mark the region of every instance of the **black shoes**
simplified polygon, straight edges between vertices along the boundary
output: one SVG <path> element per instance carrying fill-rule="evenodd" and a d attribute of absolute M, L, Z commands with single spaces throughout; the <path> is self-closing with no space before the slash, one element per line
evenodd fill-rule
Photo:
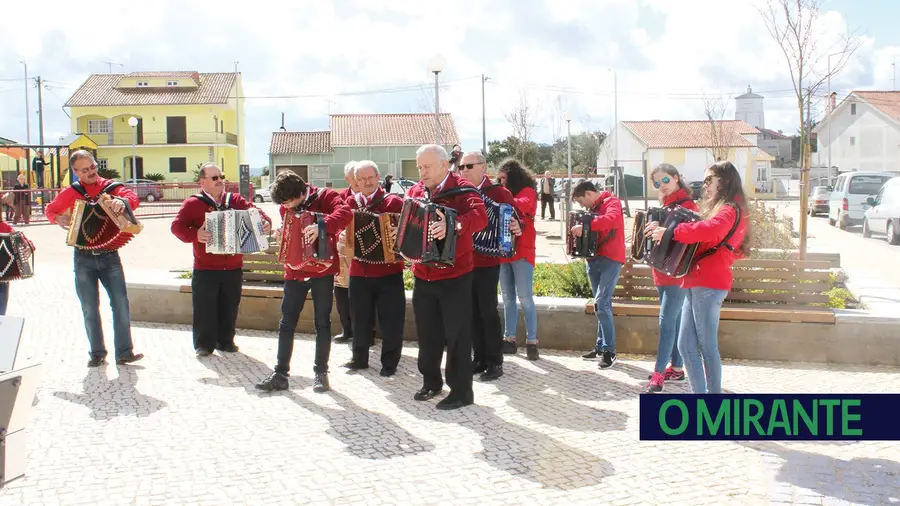
<path fill-rule="evenodd" d="M 480 381 L 489 381 L 494 380 L 500 378 L 503 374 L 503 369 L 502 365 L 490 365 L 483 373 L 479 378 Z"/>
<path fill-rule="evenodd" d="M 352 371 L 357 370 L 365 369 L 369 368 L 369 365 L 361 363 L 355 360 L 351 360 L 342 366 Z"/>
<path fill-rule="evenodd" d="M 132 363 L 139 361 L 144 358 L 144 355 L 140 353 L 136 354 L 132 352 L 130 355 L 122 357 L 116 360 L 116 365 L 124 365 Z"/>
<path fill-rule="evenodd" d="M 317 393 L 321 393 L 326 392 L 330 390 L 330 385 L 327 373 L 319 373 L 315 373 L 313 387 L 313 391 Z"/>
<path fill-rule="evenodd" d="M 380 376 L 383 377 L 389 377 L 394 376 L 396 372 L 396 368 L 391 368 L 383 367 L 380 371 Z"/>
<path fill-rule="evenodd" d="M 502 354 L 517 354 L 517 346 L 515 341 L 504 340 L 502 344 Z"/>
<path fill-rule="evenodd" d="M 535 361 L 539 359 L 539 355 L 538 348 L 537 344 L 526 344 L 526 357 L 528 360 Z"/>
<path fill-rule="evenodd" d="M 436 404 L 436 408 L 440 410 L 455 410 L 474 403 L 474 399 L 471 393 L 461 398 L 452 392 L 447 396 Z"/>
<path fill-rule="evenodd" d="M 352 337 L 346 337 L 344 333 L 337 335 L 333 340 L 334 343 L 343 344 L 347 343 L 352 342 Z"/>
<path fill-rule="evenodd" d="M 92 368 L 107 364 L 105 357 L 103 357 L 93 356 L 88 362 L 87 366 Z"/>
<path fill-rule="evenodd" d="M 488 365 L 484 362 L 482 361 L 478 361 L 473 363 L 473 374 L 479 374 L 483 373 L 488 369 Z"/>
<path fill-rule="evenodd" d="M 582 358 L 586 360 L 592 360 L 598 357 L 598 350 L 594 349 L 582 355 Z"/>
<path fill-rule="evenodd" d="M 213 350 L 208 349 L 204 348 L 198 348 L 196 351 L 196 356 L 199 357 L 204 357 L 208 356 L 212 354 Z"/>
<path fill-rule="evenodd" d="M 612 352 L 605 351 L 601 353 L 601 358 L 598 367 L 601 369 L 607 369 L 612 367 L 617 361 L 615 352 Z"/>
<path fill-rule="evenodd" d="M 429 389 L 424 387 L 418 391 L 414 395 L 414 400 L 419 401 L 427 401 L 439 395 L 443 391 L 440 389 Z"/>
<path fill-rule="evenodd" d="M 216 347 L 216 350 L 229 353 L 235 353 L 239 351 L 239 347 L 235 345 L 233 343 L 223 347 Z"/>
<path fill-rule="evenodd" d="M 279 372 L 274 372 L 260 383 L 256 385 L 256 389 L 267 392 L 286 390 L 289 388 L 289 383 L 288 376 Z"/>

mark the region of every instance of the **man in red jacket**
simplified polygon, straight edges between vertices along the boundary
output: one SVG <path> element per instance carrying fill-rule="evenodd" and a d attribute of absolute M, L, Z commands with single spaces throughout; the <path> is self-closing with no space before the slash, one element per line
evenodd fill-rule
<path fill-rule="evenodd" d="M 611 367 L 616 363 L 615 330 L 612 311 L 612 299 L 621 268 L 625 261 L 624 219 L 620 200 L 608 191 L 598 191 L 591 181 L 581 181 L 573 190 L 573 200 L 595 215 L 592 220 L 590 232 L 583 230 L 581 225 L 574 226 L 570 233 L 579 238 L 583 233 L 598 233 L 598 248 L 595 256 L 587 260 L 587 272 L 594 297 L 595 311 L 598 322 L 597 340 L 593 352 L 584 355 L 585 359 L 600 356 L 599 368 L 606 369 Z"/>
<path fill-rule="evenodd" d="M 345 365 L 348 369 L 355 370 L 368 368 L 368 350 L 371 345 L 370 338 L 377 314 L 382 331 L 381 376 L 389 377 L 395 374 L 401 355 L 406 303 L 403 279 L 404 261 L 381 264 L 366 263 L 354 258 L 350 265 L 349 296 L 352 301 L 353 343 L 353 358 Z M 348 203 L 351 209 L 362 209 L 375 214 L 390 213 L 401 213 L 404 200 L 396 195 L 387 193 L 379 184 L 379 173 L 377 165 L 371 160 L 357 162 L 354 172 L 359 191 Z"/>
<path fill-rule="evenodd" d="M 473 378 L 471 325 L 472 311 L 472 271 L 474 264 L 473 234 L 487 226 L 487 216 L 482 197 L 473 186 L 457 174 L 449 171 L 449 156 L 442 146 L 431 144 L 418 148 L 416 161 L 421 181 L 407 191 L 410 198 L 430 198 L 434 203 L 454 209 L 457 213 L 457 235 L 454 266 L 435 267 L 417 263 L 411 268 L 415 278 L 413 302 L 419 345 L 418 366 L 423 378 L 423 387 L 414 395 L 414 399 L 420 401 L 430 400 L 441 393 L 443 384 L 440 368 L 445 344 L 447 349 L 446 378 L 451 393 L 437 404 L 438 409 L 456 409 L 474 403 L 472 387 Z M 435 240 L 442 241 L 451 232 L 446 229 L 447 221 L 442 219 L 428 225 Z"/>
<path fill-rule="evenodd" d="M 342 333 L 334 338 L 334 343 L 351 343 L 353 340 L 352 316 L 350 310 L 349 293 L 349 289 L 346 287 L 335 285 L 334 290 L 334 296 L 335 304 L 342 328 Z M 338 193 L 342 200 L 349 203 L 355 193 L 359 191 L 355 177 L 354 170 L 357 161 L 353 160 L 344 165 L 345 179 L 349 186 Z M 345 275 L 343 272 L 339 275 Z"/>
<path fill-rule="evenodd" d="M 497 379 L 503 375 L 503 355 L 502 351 L 503 331 L 498 311 L 498 292 L 501 258 L 482 254 L 475 251 L 474 256 L 474 265 L 472 281 L 473 323 L 473 346 L 474 354 L 473 373 L 481 375 L 479 379 L 485 381 Z M 480 192 L 495 203 L 513 204 L 513 197 L 509 190 L 503 186 L 493 185 L 486 175 L 486 162 L 484 156 L 477 152 L 469 152 L 463 156 L 458 168 L 458 173 L 477 188 Z M 513 233 L 519 232 L 518 223 L 513 219 Z"/>
<path fill-rule="evenodd" d="M 277 361 L 273 373 L 255 387 L 261 391 L 285 390 L 289 388 L 289 375 L 295 330 L 308 295 L 312 293 L 316 339 L 313 391 L 322 393 L 331 389 L 327 375 L 331 344 L 331 314 L 333 303 L 334 278 L 340 267 L 338 258 L 334 258 L 332 265 L 325 270 L 294 270 L 285 265 L 285 280 L 282 304 L 282 316 L 279 326 Z M 317 188 L 307 183 L 293 171 L 285 171 L 277 176 L 271 190 L 273 202 L 281 205 L 280 212 L 282 219 L 289 212 L 314 212 L 324 214 L 326 238 L 336 253 L 336 236 L 344 229 L 352 218 L 351 210 L 335 191 L 329 188 Z M 302 231 L 308 243 L 318 240 L 318 225 L 312 224 Z"/>
<path fill-rule="evenodd" d="M 130 328 L 130 308 L 123 269 L 118 249 L 100 250 L 85 250 L 74 248 L 75 286 L 82 308 L 86 331 L 91 347 L 88 367 L 97 367 L 106 363 L 107 351 L 105 345 L 99 310 L 99 290 L 98 281 L 102 283 L 107 292 L 112 310 L 116 364 L 122 365 L 135 362 L 143 358 L 143 354 L 133 352 L 133 343 Z M 79 190 L 84 191 L 89 199 L 97 199 L 104 190 L 114 198 L 111 204 L 114 212 L 122 212 L 125 200 L 133 211 L 139 206 L 139 198 L 133 191 L 122 185 L 106 187 L 117 182 L 100 177 L 92 154 L 85 150 L 76 150 L 69 158 L 70 167 L 80 180 L 58 194 L 56 198 L 46 206 L 45 213 L 50 223 L 55 223 L 65 229 L 69 228 L 73 206 L 77 200 L 87 198 Z"/>
<path fill-rule="evenodd" d="M 255 206 L 240 195 L 225 191 L 225 180 L 221 170 L 214 162 L 203 164 L 199 171 L 201 192 L 188 197 L 183 203 L 171 225 L 171 232 L 184 243 L 192 243 L 194 257 L 192 279 L 193 333 L 193 346 L 198 357 L 209 356 L 215 349 L 225 352 L 237 352 L 238 348 L 234 342 L 237 315 L 241 299 L 243 255 L 208 254 L 205 246 L 211 235 L 205 228 L 206 213 L 228 209 L 245 210 Z M 264 230 L 267 234 L 271 232 L 271 219 L 260 210 L 260 215 L 265 221 Z"/>

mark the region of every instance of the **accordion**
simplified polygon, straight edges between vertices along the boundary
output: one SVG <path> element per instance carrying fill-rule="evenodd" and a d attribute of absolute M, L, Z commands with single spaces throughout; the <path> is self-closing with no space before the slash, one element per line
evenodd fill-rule
<path fill-rule="evenodd" d="M 591 222 L 596 215 L 586 211 L 571 211 L 568 216 L 567 241 L 567 248 L 566 252 L 568 256 L 573 257 L 591 258 L 596 256 L 597 250 L 600 245 L 600 233 L 591 230 Z M 578 238 L 572 234 L 572 228 L 578 225 L 582 225 L 582 235 Z"/>
<path fill-rule="evenodd" d="M 456 220 L 457 214 L 454 209 L 434 203 L 408 197 L 404 199 L 404 204 L 400 215 L 394 252 L 399 254 L 404 258 L 412 262 L 437 267 L 453 266 L 455 262 L 455 251 L 458 234 L 456 227 Z M 433 223 L 439 221 L 438 210 L 442 212 L 446 221 L 446 236 L 440 240 L 435 239 L 429 231 L 429 226 Z"/>
<path fill-rule="evenodd" d="M 488 224 L 486 228 L 472 235 L 475 252 L 486 256 L 506 258 L 513 256 L 515 249 L 515 239 L 509 227 L 515 215 L 515 211 L 512 205 L 504 203 L 497 203 L 483 195 L 488 217 Z"/>
<path fill-rule="evenodd" d="M 0 282 L 7 282 L 20 279 L 24 279 L 32 277 L 34 272 L 34 254 L 32 246 L 22 232 L 12 232 L 10 233 L 0 233 Z"/>
<path fill-rule="evenodd" d="M 66 240 L 67 245 L 86 250 L 102 249 L 107 250 L 115 250 L 123 246 L 142 230 L 143 226 L 136 218 L 126 199 L 117 199 L 124 204 L 123 212 L 117 213 L 110 208 L 110 203 L 117 197 L 112 197 L 105 193 L 101 193 L 95 201 L 81 199 L 76 200 L 70 215 L 70 223 Z"/>
<path fill-rule="evenodd" d="M 382 264 L 395 263 L 403 260 L 396 255 L 392 229 L 399 225 L 401 214 L 393 213 L 374 213 L 364 210 L 355 210 L 352 224 L 353 258 L 363 263 Z"/>
<path fill-rule="evenodd" d="M 667 230 L 661 240 L 657 243 L 651 240 L 646 243 L 643 257 L 646 264 L 668 276 L 678 278 L 685 276 L 690 270 L 695 260 L 695 257 L 699 244 L 683 244 L 674 240 L 674 231 L 679 224 L 699 221 L 703 218 L 699 214 L 681 207 L 677 207 L 673 209 L 650 209 L 647 218 L 648 222 L 656 221 Z"/>
<path fill-rule="evenodd" d="M 205 226 L 211 236 L 206 243 L 206 252 L 212 254 L 220 254 L 229 255 L 253 253 L 267 250 L 269 246 L 262 218 L 257 209 L 253 208 L 245 210 L 230 209 L 206 213 Z"/>
<path fill-rule="evenodd" d="M 650 251 L 655 243 L 651 238 L 645 236 L 644 230 L 646 225 L 655 221 L 661 224 L 664 222 L 668 211 L 664 208 L 651 208 L 646 211 L 637 211 L 634 219 L 632 233 L 631 258 L 638 261 L 643 259 L 646 254 Z"/>
<path fill-rule="evenodd" d="M 291 210 L 285 213 L 278 260 L 292 270 L 317 271 L 324 272 L 333 266 L 336 255 L 334 242 L 330 241 L 326 233 L 325 218 L 324 214 L 308 211 Z M 316 240 L 310 243 L 304 237 L 303 230 L 311 225 L 316 225 L 318 229 L 318 236 Z"/>
<path fill-rule="evenodd" d="M 335 286 L 345 288 L 349 288 L 349 272 L 353 256 L 353 238 L 349 227 L 341 232 L 338 238 L 337 244 L 340 266 L 340 270 L 334 281 Z"/>

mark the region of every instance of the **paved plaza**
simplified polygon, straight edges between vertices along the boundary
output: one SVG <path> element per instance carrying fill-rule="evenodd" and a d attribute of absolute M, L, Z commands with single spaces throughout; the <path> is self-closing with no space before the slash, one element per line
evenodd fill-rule
<path fill-rule="evenodd" d="M 27 474 L 0 490 L 1 505 L 17 505 L 440 504 L 772 504 L 890 504 L 900 502 L 900 444 L 884 442 L 830 443 L 639 442 L 638 396 L 651 367 L 650 357 L 625 356 L 612 371 L 599 372 L 595 363 L 581 360 L 576 353 L 545 350 L 539 362 L 528 362 L 520 356 L 507 359 L 505 376 L 494 383 L 475 383 L 476 405 L 452 412 L 434 410 L 435 401 L 417 403 L 411 397 L 420 384 L 413 345 L 407 346 L 396 378 L 380 378 L 375 357 L 372 369 L 350 375 L 339 366 L 351 357 L 347 346 L 335 345 L 332 351 L 332 393 L 316 394 L 311 391 L 313 346 L 312 336 L 297 336 L 292 390 L 278 394 L 258 394 L 252 386 L 269 372 L 277 345 L 272 332 L 239 331 L 240 354 L 195 359 L 188 326 L 133 324 L 136 350 L 148 356 L 136 365 L 87 369 L 87 341 L 72 283 L 71 264 L 40 263 L 36 277 L 13 285 L 9 314 L 27 317 L 18 366 L 42 362 L 43 375 L 28 428 Z M 724 374 L 726 388 L 735 392 L 896 392 L 900 387 L 900 369 L 879 367 L 829 368 L 813 365 L 727 361 Z M 104 306 L 104 328 L 111 329 L 110 313 Z M 686 391 L 687 384 L 671 384 L 670 391 Z"/>

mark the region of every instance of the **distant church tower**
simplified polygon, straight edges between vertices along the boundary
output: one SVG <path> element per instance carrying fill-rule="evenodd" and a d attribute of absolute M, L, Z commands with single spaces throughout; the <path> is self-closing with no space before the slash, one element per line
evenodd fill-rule
<path fill-rule="evenodd" d="M 752 88 L 748 85 L 747 93 L 740 95 L 735 98 L 736 103 L 735 110 L 735 120 L 741 120 L 756 128 L 765 128 L 764 113 L 763 96 L 752 92 Z"/>

